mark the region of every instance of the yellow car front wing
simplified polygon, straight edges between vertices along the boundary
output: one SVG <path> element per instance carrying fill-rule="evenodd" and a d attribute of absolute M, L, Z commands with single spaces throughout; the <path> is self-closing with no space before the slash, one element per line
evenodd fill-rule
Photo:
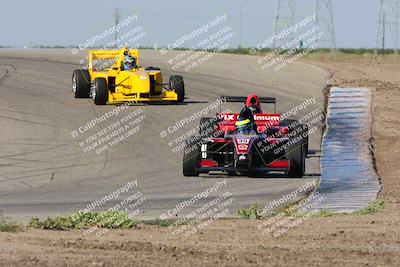
<path fill-rule="evenodd" d="M 131 95 L 125 95 L 121 93 L 113 93 L 109 92 L 108 103 L 108 104 L 126 102 L 154 102 L 169 101 L 173 101 L 177 102 L 178 100 L 178 96 L 175 92 L 171 91 L 167 91 L 165 92 L 161 92 L 161 94 L 157 95 L 153 95 L 149 96 L 148 94 L 139 93 L 135 93 Z"/>

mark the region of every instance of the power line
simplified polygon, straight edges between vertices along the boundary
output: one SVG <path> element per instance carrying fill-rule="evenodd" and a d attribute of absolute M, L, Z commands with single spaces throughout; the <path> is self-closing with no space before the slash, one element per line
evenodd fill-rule
<path fill-rule="evenodd" d="M 277 0 L 274 23 L 273 28 L 273 32 L 274 36 L 278 36 L 279 33 L 289 28 L 294 25 L 295 13 L 295 4 L 294 0 Z M 294 33 L 292 32 L 283 38 L 278 39 L 274 38 L 272 45 L 273 48 L 282 47 L 287 43 L 294 39 Z"/>
<path fill-rule="evenodd" d="M 315 25 L 323 34 L 321 38 L 316 38 L 317 46 L 321 48 L 330 48 L 334 55 L 336 51 L 336 44 L 333 9 L 331 0 L 315 0 L 314 3 Z M 294 25 L 295 13 L 295 4 L 294 0 L 277 0 L 277 2 L 273 30 L 274 36 L 278 36 L 282 32 Z M 273 48 L 281 47 L 285 47 L 285 44 L 292 43 L 293 45 L 294 35 L 294 31 L 292 31 L 282 39 L 274 38 L 273 45 L 272 43 Z"/>
<path fill-rule="evenodd" d="M 242 4 L 240 8 L 239 25 L 240 23 L 239 36 L 239 48 L 243 47 L 242 46 L 242 32 L 243 24 L 242 20 L 243 16 L 243 10 L 245 5 L 248 1 L 249 0 L 245 0 Z"/>
<path fill-rule="evenodd" d="M 115 19 L 115 25 L 117 30 L 115 31 L 114 40 L 114 44 L 117 49 L 118 47 L 118 43 L 117 43 L 119 31 L 118 28 L 119 21 L 121 17 L 121 16 L 120 12 L 118 8 L 115 9 L 115 15 L 114 13 Z"/>
<path fill-rule="evenodd" d="M 194 20 L 208 19 L 212 19 L 219 14 L 214 15 L 216 16 L 200 15 L 195 14 L 191 15 L 178 15 L 170 13 L 145 12 L 137 12 L 138 15 L 141 15 L 149 17 L 150 16 L 163 17 L 171 19 Z M 249 14 L 247 16 L 242 14 L 242 16 L 229 16 L 230 21 L 231 20 L 235 20 L 240 21 L 241 17 L 244 21 L 267 20 L 275 20 L 276 16 L 271 17 L 269 16 L 256 16 Z M 350 14 L 340 15 L 335 15 L 335 19 L 340 18 L 345 18 L 360 19 L 368 17 L 375 17 L 378 15 L 375 13 L 363 13 L 365 14 L 357 13 L 348 13 Z"/>
<path fill-rule="evenodd" d="M 320 28 L 320 29 L 324 34 L 322 38 L 318 39 L 318 47 L 323 48 L 330 48 L 332 55 L 336 56 L 336 42 L 334 22 L 333 8 L 332 4 L 332 0 L 315 0 L 315 26 Z"/>
<path fill-rule="evenodd" d="M 386 43 L 391 36 L 394 51 L 397 59 L 399 57 L 400 39 L 399 35 L 400 35 L 400 0 L 380 0 L 379 16 L 378 21 L 378 28 L 376 40 L 376 44 L 374 52 L 375 58 L 377 57 L 379 48 L 383 49 L 382 50 L 382 54 L 384 53 L 385 47 L 388 47 Z"/>

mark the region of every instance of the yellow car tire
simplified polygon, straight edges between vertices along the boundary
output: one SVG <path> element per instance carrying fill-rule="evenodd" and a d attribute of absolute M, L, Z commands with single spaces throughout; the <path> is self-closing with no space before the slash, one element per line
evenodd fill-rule
<path fill-rule="evenodd" d="M 95 104 L 98 105 L 104 105 L 107 103 L 108 99 L 108 89 L 107 80 L 104 78 L 95 78 L 93 82 L 93 89 L 92 96 Z"/>
<path fill-rule="evenodd" d="M 75 98 L 85 98 L 89 97 L 90 87 L 90 75 L 88 71 L 82 69 L 78 69 L 73 72 L 72 79 L 72 90 Z"/>
<path fill-rule="evenodd" d="M 169 83 L 170 89 L 176 91 L 174 92 L 178 95 L 178 99 L 177 101 L 178 103 L 182 103 L 184 101 L 185 97 L 185 93 L 183 77 L 179 75 L 174 75 L 170 77 Z"/>

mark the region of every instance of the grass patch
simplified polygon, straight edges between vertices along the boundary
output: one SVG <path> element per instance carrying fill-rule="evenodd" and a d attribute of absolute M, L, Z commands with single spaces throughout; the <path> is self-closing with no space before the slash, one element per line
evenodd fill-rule
<path fill-rule="evenodd" d="M 262 219 L 262 217 L 259 213 L 258 211 L 260 210 L 257 204 L 255 204 L 248 208 L 240 209 L 238 211 L 238 215 L 242 217 L 240 218 L 247 219 Z"/>
<path fill-rule="evenodd" d="M 116 229 L 128 229 L 136 226 L 138 222 L 136 220 L 129 218 L 128 214 L 124 212 L 120 211 L 107 211 L 103 212 L 90 212 L 65 216 L 49 217 L 45 220 L 41 220 L 38 218 L 32 218 L 28 226 L 29 227 L 41 229 L 63 230 L 68 229 L 83 229 L 93 227 Z"/>
<path fill-rule="evenodd" d="M 168 220 L 163 220 L 159 218 L 156 218 L 155 220 L 143 222 L 146 224 L 150 225 L 154 225 L 162 227 L 167 227 L 173 224 L 172 223 L 172 222 Z"/>
<path fill-rule="evenodd" d="M 16 232 L 21 230 L 21 226 L 18 224 L 10 220 L 9 218 L 5 217 L 1 214 L 0 215 L 0 232 Z"/>
<path fill-rule="evenodd" d="M 311 217 L 320 217 L 324 218 L 327 217 L 331 217 L 335 214 L 328 210 L 321 210 L 317 212 L 311 212 L 310 218 Z"/>
<path fill-rule="evenodd" d="M 384 209 L 385 205 L 384 201 L 382 200 L 378 200 L 378 199 L 369 203 L 367 207 L 363 208 L 358 211 L 354 212 L 354 214 L 359 215 L 367 215 L 371 214 L 376 213 Z"/>
<path fill-rule="evenodd" d="M 295 208 L 294 210 L 289 207 L 281 212 L 281 214 L 285 216 L 298 217 L 331 217 L 335 214 L 328 210 L 312 211 L 297 211 Z M 276 215 L 278 214 L 274 214 L 272 215 Z"/>

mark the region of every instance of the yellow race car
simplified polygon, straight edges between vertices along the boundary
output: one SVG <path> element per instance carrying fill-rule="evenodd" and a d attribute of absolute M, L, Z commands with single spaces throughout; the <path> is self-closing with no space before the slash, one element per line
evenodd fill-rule
<path fill-rule="evenodd" d="M 101 105 L 125 102 L 156 102 L 169 101 L 179 103 L 184 101 L 185 95 L 184 82 L 182 76 L 178 75 L 171 76 L 168 83 L 163 83 L 163 78 L 160 69 L 155 67 L 150 67 L 144 68 L 139 65 L 137 49 L 131 50 L 124 48 L 120 50 L 90 50 L 88 60 L 88 69 L 78 69 L 73 72 L 72 81 L 72 87 L 75 98 L 79 98 L 92 97 L 95 105 Z"/>

